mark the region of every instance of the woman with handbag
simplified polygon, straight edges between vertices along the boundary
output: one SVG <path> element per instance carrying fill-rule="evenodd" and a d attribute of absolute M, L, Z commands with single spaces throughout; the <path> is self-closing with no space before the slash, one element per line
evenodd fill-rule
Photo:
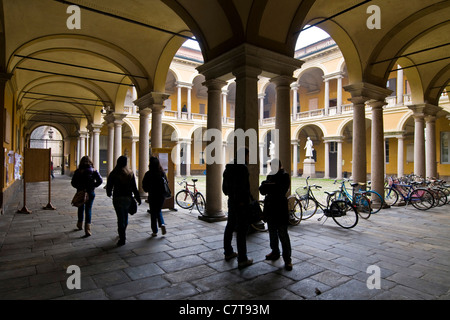
<path fill-rule="evenodd" d="M 88 196 L 87 200 L 82 202 L 82 204 L 78 206 L 78 217 L 77 226 L 78 230 L 82 230 L 83 220 L 85 220 L 85 237 L 91 236 L 91 227 L 92 207 L 95 196 L 94 189 L 102 184 L 103 180 L 101 176 L 98 171 L 93 168 L 93 164 L 88 156 L 83 156 L 80 161 L 79 166 L 75 171 L 71 181 L 72 186 L 77 189 L 77 192 L 84 191 L 86 192 Z"/>
<path fill-rule="evenodd" d="M 288 234 L 289 214 L 288 203 L 286 195 L 289 189 L 290 183 L 290 179 L 289 175 L 282 167 L 281 161 L 275 158 L 270 162 L 271 171 L 268 175 L 266 180 L 262 182 L 259 188 L 261 194 L 265 195 L 264 204 L 264 209 L 263 213 L 268 225 L 270 244 L 272 250 L 270 254 L 266 255 L 266 260 L 276 260 L 280 258 L 279 242 L 281 242 L 282 248 L 282 254 L 285 264 L 285 269 L 289 271 L 292 270 L 291 253 L 291 248 L 290 239 Z"/>
<path fill-rule="evenodd" d="M 119 240 L 116 246 L 121 246 L 125 244 L 126 240 L 126 230 L 128 223 L 128 215 L 133 201 L 137 201 L 140 206 L 141 202 L 139 193 L 137 189 L 135 177 L 134 173 L 127 167 L 127 157 L 121 156 L 117 159 L 117 163 L 114 169 L 112 170 L 107 179 L 106 190 L 107 196 L 113 198 L 113 204 L 117 217 Z"/>
<path fill-rule="evenodd" d="M 142 187 L 144 191 L 148 193 L 148 198 L 150 209 L 151 222 L 152 236 L 157 236 L 158 229 L 158 225 L 160 226 L 163 235 L 166 234 L 166 229 L 164 220 L 162 214 L 162 207 L 166 198 L 165 185 L 164 179 L 167 181 L 166 175 L 162 167 L 161 167 L 159 159 L 153 156 L 150 159 L 149 170 L 145 174 L 142 183 Z"/>

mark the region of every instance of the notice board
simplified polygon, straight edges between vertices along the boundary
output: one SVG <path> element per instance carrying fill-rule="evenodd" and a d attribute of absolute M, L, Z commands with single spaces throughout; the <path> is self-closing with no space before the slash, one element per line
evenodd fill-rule
<path fill-rule="evenodd" d="M 171 148 L 152 148 L 152 155 L 158 158 L 162 167 L 165 171 L 172 194 L 172 198 L 166 199 L 163 205 L 163 209 L 167 208 L 173 210 L 174 210 L 175 185 L 174 184 L 175 180 L 174 171 L 174 164 L 172 160 L 171 154 L 172 150 Z"/>
<path fill-rule="evenodd" d="M 26 148 L 25 151 L 24 171 L 25 177 L 26 182 L 35 182 L 50 181 L 50 167 L 51 149 L 38 149 Z"/>

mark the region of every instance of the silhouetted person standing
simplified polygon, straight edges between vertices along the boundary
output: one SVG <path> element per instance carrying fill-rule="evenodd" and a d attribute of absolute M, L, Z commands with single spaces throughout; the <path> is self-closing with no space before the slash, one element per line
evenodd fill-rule
<path fill-rule="evenodd" d="M 231 163 L 227 164 L 223 176 L 223 182 L 222 189 L 224 194 L 228 196 L 228 219 L 224 234 L 224 250 L 225 260 L 228 261 L 237 256 L 238 260 L 238 268 L 241 269 L 253 264 L 253 260 L 247 257 L 246 237 L 249 226 L 249 207 L 251 199 L 248 166 L 249 153 L 248 149 L 245 149 L 245 161 L 238 161 L 241 150 L 238 151 L 238 157 Z M 233 231 L 237 231 L 237 254 L 233 249 L 232 244 Z"/>
<path fill-rule="evenodd" d="M 275 158 L 271 162 L 271 171 L 268 175 L 266 180 L 262 182 L 259 189 L 261 194 L 265 195 L 264 204 L 264 215 L 267 220 L 270 242 L 270 246 L 272 250 L 266 257 L 266 260 L 276 260 L 280 258 L 279 241 L 281 242 L 283 252 L 282 253 L 286 270 L 292 270 L 291 253 L 291 248 L 290 239 L 288 234 L 289 214 L 288 201 L 286 195 L 289 189 L 290 183 L 290 179 L 289 175 L 282 167 L 281 161 Z"/>

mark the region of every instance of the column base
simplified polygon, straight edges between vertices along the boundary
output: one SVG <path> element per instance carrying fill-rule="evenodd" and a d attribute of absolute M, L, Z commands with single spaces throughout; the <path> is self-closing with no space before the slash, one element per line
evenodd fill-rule
<path fill-rule="evenodd" d="M 217 215 L 212 216 L 204 215 L 199 215 L 198 218 L 200 220 L 212 223 L 216 222 L 225 221 L 227 220 L 227 216 L 221 212 L 219 212 L 215 214 Z"/>

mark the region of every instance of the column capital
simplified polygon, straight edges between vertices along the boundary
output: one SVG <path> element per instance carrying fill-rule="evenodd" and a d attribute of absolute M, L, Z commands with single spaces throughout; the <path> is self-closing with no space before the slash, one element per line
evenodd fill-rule
<path fill-rule="evenodd" d="M 175 82 L 175 83 L 178 88 L 187 88 L 191 89 L 193 86 L 193 84 L 188 82 L 178 81 Z"/>
<path fill-rule="evenodd" d="M 366 102 L 372 109 L 372 110 L 381 109 L 386 105 L 386 103 L 384 99 L 382 100 L 376 100 L 372 99 Z"/>
<path fill-rule="evenodd" d="M 293 82 L 296 82 L 296 80 L 294 77 L 286 75 L 279 75 L 281 76 L 277 76 L 271 79 L 270 82 L 274 83 L 277 86 L 288 86 L 290 87 Z"/>
<path fill-rule="evenodd" d="M 154 105 L 163 105 L 164 101 L 170 97 L 170 95 L 165 93 L 157 92 L 150 92 L 134 101 L 133 103 L 139 107 L 139 110 L 142 110 L 146 108 L 150 108 Z"/>
<path fill-rule="evenodd" d="M 98 133 L 102 130 L 100 129 L 104 126 L 102 124 L 98 124 L 90 123 L 87 127 L 88 130 L 91 131 L 95 133 Z"/>
<path fill-rule="evenodd" d="M 418 104 L 410 105 L 407 107 L 413 111 L 413 114 L 421 114 L 424 116 L 428 115 L 432 116 L 436 116 L 437 113 L 442 110 L 442 108 L 437 106 L 425 103 L 422 103 Z"/>
<path fill-rule="evenodd" d="M 343 141 L 345 137 L 343 136 L 327 136 L 322 138 L 324 142 L 341 142 Z"/>
<path fill-rule="evenodd" d="M 370 100 L 384 101 L 384 99 L 392 93 L 392 90 L 384 88 L 365 82 L 360 82 L 352 84 L 343 87 L 345 91 L 349 92 L 353 98 L 348 99 L 354 103 L 360 104 Z"/>
<path fill-rule="evenodd" d="M 290 84 L 291 90 L 293 90 L 294 91 L 299 89 L 300 85 L 297 81 L 298 80 L 294 78 L 295 82 L 294 82 Z"/>
<path fill-rule="evenodd" d="M 324 82 L 327 81 L 334 79 L 344 78 L 344 73 L 341 71 L 337 71 L 339 72 L 330 73 L 323 76 L 322 77 L 324 80 Z"/>
<path fill-rule="evenodd" d="M 208 79 L 201 84 L 206 87 L 207 87 L 208 90 L 217 90 L 223 93 L 221 89 L 227 85 L 227 82 L 223 80 L 217 79 Z"/>

